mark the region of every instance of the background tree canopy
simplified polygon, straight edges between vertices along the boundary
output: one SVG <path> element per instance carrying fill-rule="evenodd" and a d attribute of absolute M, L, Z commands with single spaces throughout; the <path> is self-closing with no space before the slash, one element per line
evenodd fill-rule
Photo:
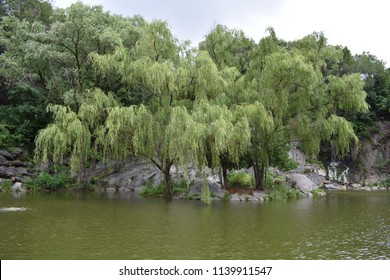
<path fill-rule="evenodd" d="M 143 156 L 155 164 L 165 176 L 166 194 L 172 194 L 170 167 L 175 165 L 184 169 L 190 164 L 221 169 L 225 186 L 227 169 L 248 165 L 254 166 L 257 189 L 263 189 L 268 165 L 283 166 L 290 144 L 297 143 L 306 154 L 315 155 L 319 153 L 321 143 L 333 142 L 338 153 L 342 155 L 348 154 L 350 144 L 358 141 L 357 135 L 363 135 L 372 122 L 390 119 L 390 73 L 384 63 L 369 53 L 352 56 L 347 47 L 329 45 L 323 33 L 314 33 L 295 41 L 288 42 L 278 37 L 272 28 L 268 28 L 268 34 L 257 43 L 238 30 L 232 30 L 217 24 L 196 49 L 187 42 L 181 42 L 173 36 L 166 22 L 158 20 L 148 22 L 139 16 L 127 17 L 112 15 L 99 6 L 91 7 L 78 2 L 65 9 L 54 9 L 48 1 L 33 0 L 25 1 L 0 1 L 0 78 L 0 146 L 24 145 L 35 149 L 36 159 L 49 164 L 56 163 L 69 164 L 82 181 L 89 176 L 97 162 L 110 159 L 125 160 L 133 156 Z"/>

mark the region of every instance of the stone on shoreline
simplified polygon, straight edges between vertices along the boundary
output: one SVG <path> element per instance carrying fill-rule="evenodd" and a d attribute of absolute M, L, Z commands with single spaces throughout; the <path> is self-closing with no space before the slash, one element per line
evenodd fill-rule
<path fill-rule="evenodd" d="M 324 184 L 324 188 L 330 190 L 339 190 L 340 188 L 340 186 L 335 184 L 329 183 L 331 184 Z"/>
<path fill-rule="evenodd" d="M 351 184 L 351 187 L 354 189 L 359 189 L 363 186 L 362 185 L 358 183 L 355 183 Z"/>
<path fill-rule="evenodd" d="M 295 173 L 287 176 L 287 180 L 292 188 L 294 188 L 302 192 L 307 193 L 313 190 L 318 189 L 318 186 L 306 176 L 307 175 Z"/>
<path fill-rule="evenodd" d="M 26 190 L 22 187 L 22 183 L 20 182 L 16 182 L 10 189 L 11 192 L 17 193 L 26 192 Z"/>
<path fill-rule="evenodd" d="M 237 194 L 232 194 L 229 199 L 231 201 L 241 201 L 240 196 Z"/>
<path fill-rule="evenodd" d="M 186 193 L 181 196 L 181 197 L 185 198 L 196 199 L 193 197 L 201 197 L 202 195 L 202 190 L 204 186 L 203 180 L 197 180 L 189 189 Z M 208 182 L 208 186 L 212 197 L 215 197 L 221 200 L 225 199 L 225 198 L 228 193 L 228 192 L 220 187 L 222 186 L 215 182 Z"/>

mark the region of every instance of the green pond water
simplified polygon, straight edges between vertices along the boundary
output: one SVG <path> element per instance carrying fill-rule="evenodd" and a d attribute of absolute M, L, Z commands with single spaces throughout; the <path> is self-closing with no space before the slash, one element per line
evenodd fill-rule
<path fill-rule="evenodd" d="M 199 201 L 157 198 L 144 198 L 134 193 L 76 193 L 24 194 L 19 197 L 8 194 L 0 194 L 0 259 L 184 259 L 368 259 L 390 259 L 390 190 L 381 192 L 330 192 L 327 197 L 302 199 L 293 201 L 256 204 L 248 202 L 228 202 L 214 201 L 212 205 L 208 206 Z"/>

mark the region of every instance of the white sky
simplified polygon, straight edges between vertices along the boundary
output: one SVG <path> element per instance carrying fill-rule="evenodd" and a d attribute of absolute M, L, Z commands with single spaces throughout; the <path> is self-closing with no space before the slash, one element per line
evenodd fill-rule
<path fill-rule="evenodd" d="M 390 64 L 390 26 L 389 22 L 390 8 L 390 1 L 384 0 L 259 0 L 194 0 L 190 1 L 178 0 L 85 0 L 81 2 L 91 5 L 102 5 L 104 9 L 114 14 L 121 14 L 126 16 L 141 15 L 147 20 L 160 19 L 167 21 L 173 34 L 180 40 L 191 40 L 193 44 L 197 45 L 215 24 L 223 24 L 230 28 L 242 29 L 247 36 L 253 38 L 256 42 L 265 35 L 265 28 L 272 26 L 275 30 L 277 36 L 285 40 L 291 40 L 298 39 L 315 31 L 324 32 L 329 44 L 347 46 L 353 54 L 359 54 L 364 51 L 368 51 L 379 59 L 387 61 L 387 68 Z M 78 0 L 53 0 L 54 6 L 64 8 Z"/>

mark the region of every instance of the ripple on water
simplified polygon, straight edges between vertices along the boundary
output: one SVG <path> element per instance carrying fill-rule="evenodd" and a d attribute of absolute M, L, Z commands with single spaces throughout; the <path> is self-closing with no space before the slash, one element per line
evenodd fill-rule
<path fill-rule="evenodd" d="M 0 207 L 0 212 L 20 212 L 25 211 L 28 209 L 25 207 L 2 207 L 1 209 Z"/>

